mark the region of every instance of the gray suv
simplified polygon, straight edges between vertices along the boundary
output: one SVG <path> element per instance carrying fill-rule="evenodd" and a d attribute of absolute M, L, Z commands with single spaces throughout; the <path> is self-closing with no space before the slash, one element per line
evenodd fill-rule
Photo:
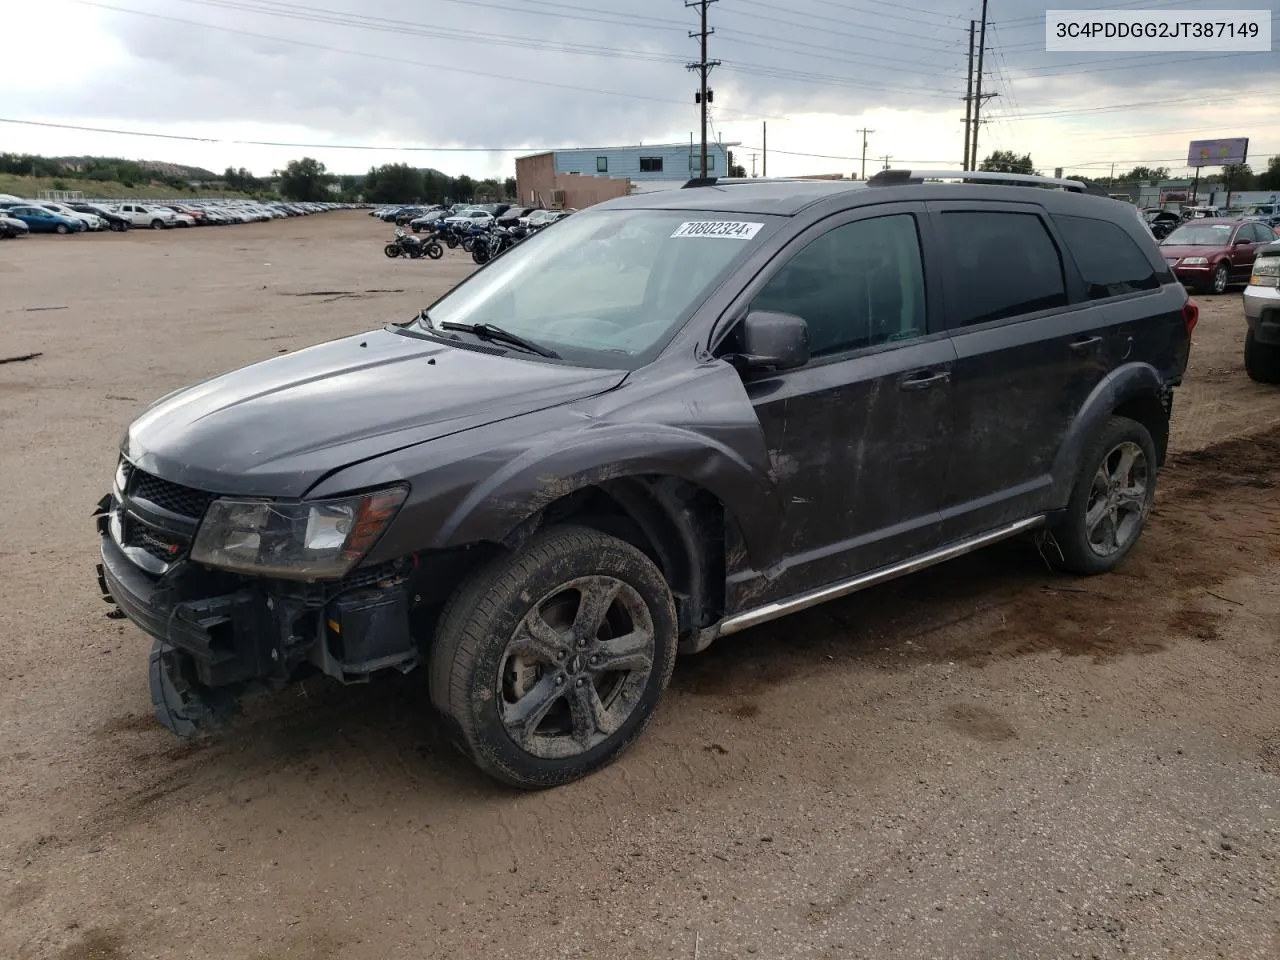
<path fill-rule="evenodd" d="M 1167 447 L 1172 396 L 1184 373 L 1197 310 L 1129 204 L 1083 194 L 1079 182 L 998 174 L 889 171 L 869 181 L 715 181 L 598 204 L 508 250 L 418 314 L 388 327 L 267 360 L 160 398 L 127 428 L 113 485 L 97 509 L 102 594 L 151 637 L 150 686 L 158 720 L 185 736 L 225 721 L 248 684 L 280 685 L 312 673 L 353 684 L 381 671 L 426 668 L 431 699 L 463 753 L 495 778 L 524 788 L 549 787 L 583 776 L 616 758 L 647 726 L 681 653 L 695 654 L 717 639 L 1013 537 L 1030 536 L 1066 571 L 1088 575 L 1112 571 L 1135 545 L 1149 516 Z"/>

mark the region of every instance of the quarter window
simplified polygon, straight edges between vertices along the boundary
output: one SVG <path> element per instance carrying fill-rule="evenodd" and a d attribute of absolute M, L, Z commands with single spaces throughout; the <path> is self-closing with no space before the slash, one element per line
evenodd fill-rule
<path fill-rule="evenodd" d="M 1092 218 L 1054 215 L 1053 219 L 1076 263 L 1087 286 L 1090 299 L 1096 300 L 1138 291 L 1158 289 L 1160 281 L 1146 256 L 1126 232 L 1116 224 Z"/>
<path fill-rule="evenodd" d="M 927 326 L 922 260 L 915 217 L 908 215 L 896 215 L 857 221 L 835 228 L 811 241 L 774 274 L 752 303 L 752 309 L 787 313 L 803 317 L 809 325 L 811 352 L 816 357 L 923 335 Z"/>
<path fill-rule="evenodd" d="M 1057 248 L 1040 218 L 1034 214 L 988 211 L 984 212 L 946 212 L 941 217 L 945 244 L 953 263 L 952 274 L 953 288 L 950 307 L 959 325 L 974 325 L 1064 306 L 1067 301 L 1061 261 Z"/>

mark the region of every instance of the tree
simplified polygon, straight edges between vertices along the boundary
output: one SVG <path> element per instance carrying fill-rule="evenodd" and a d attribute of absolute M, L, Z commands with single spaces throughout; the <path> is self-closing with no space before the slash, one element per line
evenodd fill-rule
<path fill-rule="evenodd" d="M 1151 168 L 1144 166 L 1137 166 L 1120 179 L 1127 182 L 1142 182 L 1154 184 L 1160 181 L 1169 179 L 1170 170 L 1166 167 Z"/>
<path fill-rule="evenodd" d="M 999 172 L 1021 174 L 1035 174 L 1034 166 L 1029 153 L 1019 157 L 1012 151 L 995 151 L 980 163 L 979 169 L 982 171 Z"/>
<path fill-rule="evenodd" d="M 328 184 L 329 178 L 324 164 L 310 157 L 305 157 L 299 160 L 289 161 L 284 171 L 275 171 L 280 180 L 279 191 L 284 198 L 297 201 L 317 201 L 329 197 Z"/>
<path fill-rule="evenodd" d="M 1242 164 L 1226 165 L 1223 169 L 1224 182 L 1230 185 L 1231 191 L 1253 190 L 1256 185 L 1256 178 L 1249 164 Z"/>
<path fill-rule="evenodd" d="M 517 200 L 517 181 L 515 177 L 507 177 L 504 182 L 504 195 L 509 200 Z"/>
<path fill-rule="evenodd" d="M 424 179 L 421 171 L 406 164 L 395 163 L 372 168 L 365 178 L 365 200 L 376 203 L 398 203 L 414 201 L 424 197 Z"/>
<path fill-rule="evenodd" d="M 261 180 L 253 175 L 250 171 L 243 167 L 235 168 L 227 167 L 223 174 L 223 179 L 231 189 L 247 193 L 252 193 L 261 189 L 263 185 Z"/>
<path fill-rule="evenodd" d="M 1266 171 L 1257 176 L 1257 188 L 1263 190 L 1280 191 L 1280 154 L 1271 158 Z"/>
<path fill-rule="evenodd" d="M 459 202 L 470 201 L 474 194 L 475 190 L 475 182 L 468 176 L 464 174 L 453 179 L 450 186 L 449 194 Z"/>
<path fill-rule="evenodd" d="M 747 174 L 744 166 L 736 163 L 732 151 L 727 151 L 727 168 L 728 166 L 727 176 L 731 178 L 746 178 Z"/>

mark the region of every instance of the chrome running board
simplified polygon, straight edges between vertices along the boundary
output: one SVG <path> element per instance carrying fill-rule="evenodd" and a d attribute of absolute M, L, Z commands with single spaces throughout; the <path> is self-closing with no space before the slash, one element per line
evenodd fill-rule
<path fill-rule="evenodd" d="M 1046 516 L 1039 515 L 939 549 L 912 559 L 849 579 L 800 594 L 788 599 L 771 603 L 725 619 L 714 630 L 714 636 L 725 636 L 840 598 L 881 583 L 913 573 L 1040 527 L 1045 523 Z"/>

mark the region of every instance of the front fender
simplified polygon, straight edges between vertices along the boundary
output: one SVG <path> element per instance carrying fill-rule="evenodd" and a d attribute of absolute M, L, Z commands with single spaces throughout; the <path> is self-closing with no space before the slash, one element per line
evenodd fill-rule
<path fill-rule="evenodd" d="M 689 429 L 666 425 L 598 424 L 549 438 L 507 462 L 470 490 L 438 529 L 432 547 L 440 549 L 482 541 L 499 542 L 543 508 L 586 487 L 631 476 L 660 475 L 680 478 L 717 496 L 740 530 L 752 559 L 774 557 L 782 514 L 781 499 L 776 485 L 769 477 L 767 456 L 761 439 L 758 463 L 721 440 Z"/>
<path fill-rule="evenodd" d="M 1099 382 L 1084 403 L 1070 426 L 1053 464 L 1053 482 L 1051 502 L 1055 508 L 1065 506 L 1070 497 L 1078 466 L 1086 448 L 1101 426 L 1121 404 L 1137 398 L 1148 397 L 1163 403 L 1169 387 L 1151 364 L 1134 362 L 1117 368 Z"/>

